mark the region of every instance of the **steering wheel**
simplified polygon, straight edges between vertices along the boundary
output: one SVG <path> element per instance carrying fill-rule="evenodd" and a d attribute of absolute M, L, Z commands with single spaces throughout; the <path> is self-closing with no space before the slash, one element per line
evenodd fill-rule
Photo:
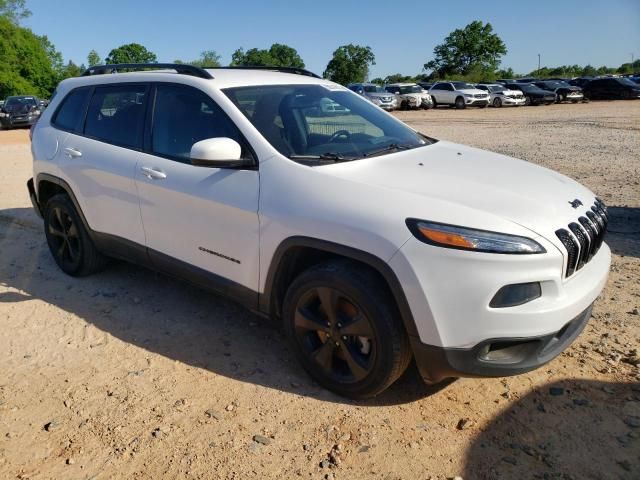
<path fill-rule="evenodd" d="M 332 134 L 328 140 L 328 143 L 332 143 L 341 137 L 348 139 L 351 137 L 351 133 L 349 131 L 345 130 L 339 130 Z"/>

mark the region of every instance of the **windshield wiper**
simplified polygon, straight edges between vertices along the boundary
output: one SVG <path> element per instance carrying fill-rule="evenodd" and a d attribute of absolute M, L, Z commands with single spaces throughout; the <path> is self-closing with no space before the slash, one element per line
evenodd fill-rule
<path fill-rule="evenodd" d="M 417 147 L 409 144 L 401 144 L 393 143 L 379 149 L 368 152 L 363 155 L 365 157 L 370 157 L 382 154 L 393 151 L 407 150 Z"/>
<path fill-rule="evenodd" d="M 316 155 L 299 155 L 295 154 L 293 155 L 289 155 L 288 158 L 304 162 L 304 161 L 308 161 L 311 163 L 335 163 L 339 162 L 355 160 L 357 157 L 350 157 L 344 156 L 338 153 L 332 152 L 327 152 L 322 154 Z"/>

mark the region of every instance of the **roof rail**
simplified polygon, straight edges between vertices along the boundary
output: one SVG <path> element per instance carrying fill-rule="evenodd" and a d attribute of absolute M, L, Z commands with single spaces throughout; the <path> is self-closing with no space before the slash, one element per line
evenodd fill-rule
<path fill-rule="evenodd" d="M 179 74 L 191 75 L 197 77 L 205 79 L 210 79 L 214 78 L 211 74 L 204 69 L 199 67 L 187 64 L 163 63 L 126 63 L 124 64 L 110 64 L 93 66 L 86 69 L 82 76 L 86 76 L 106 74 L 116 73 L 120 70 L 127 70 L 170 69 L 174 70 Z"/>
<path fill-rule="evenodd" d="M 318 75 L 308 70 L 302 68 L 294 67 L 268 66 L 226 66 L 222 67 L 214 67 L 210 69 L 214 70 L 218 69 L 243 70 L 261 70 L 281 72 L 307 76 L 315 78 L 323 78 Z"/>

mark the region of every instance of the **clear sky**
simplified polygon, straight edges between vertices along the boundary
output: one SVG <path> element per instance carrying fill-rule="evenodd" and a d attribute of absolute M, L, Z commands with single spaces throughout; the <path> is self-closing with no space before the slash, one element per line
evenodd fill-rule
<path fill-rule="evenodd" d="M 224 0 L 154 0 L 27 0 L 27 6 L 34 13 L 24 24 L 38 34 L 46 34 L 67 60 L 85 64 L 89 50 L 96 49 L 103 59 L 113 47 L 132 42 L 141 43 L 156 54 L 159 61 L 195 60 L 201 51 L 213 49 L 221 55 L 223 64 L 227 64 L 236 48 L 267 48 L 273 43 L 284 43 L 296 48 L 310 70 L 321 74 L 335 49 L 346 43 L 369 45 L 376 56 L 376 63 L 371 72 L 371 78 L 395 73 L 416 74 L 431 57 L 434 47 L 451 31 L 477 19 L 491 23 L 509 49 L 501 64 L 524 74 L 537 68 L 537 53 L 541 54 L 543 67 L 569 64 L 618 66 L 640 56 L 640 0 L 541 0 L 481 1 L 452 0 L 436 2 L 407 0 L 396 1 L 302 0 Z"/>

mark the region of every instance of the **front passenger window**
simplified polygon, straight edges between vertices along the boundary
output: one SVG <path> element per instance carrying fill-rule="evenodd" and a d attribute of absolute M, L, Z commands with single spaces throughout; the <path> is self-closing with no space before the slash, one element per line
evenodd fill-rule
<path fill-rule="evenodd" d="M 175 85 L 158 85 L 156 93 L 151 142 L 153 153 L 183 162 L 189 162 L 191 149 L 194 144 L 205 139 L 221 137 L 231 138 L 244 147 L 243 138 L 235 125 L 212 99 L 203 93 L 193 88 Z M 243 147 L 243 158 L 247 158 L 248 154 Z"/>

